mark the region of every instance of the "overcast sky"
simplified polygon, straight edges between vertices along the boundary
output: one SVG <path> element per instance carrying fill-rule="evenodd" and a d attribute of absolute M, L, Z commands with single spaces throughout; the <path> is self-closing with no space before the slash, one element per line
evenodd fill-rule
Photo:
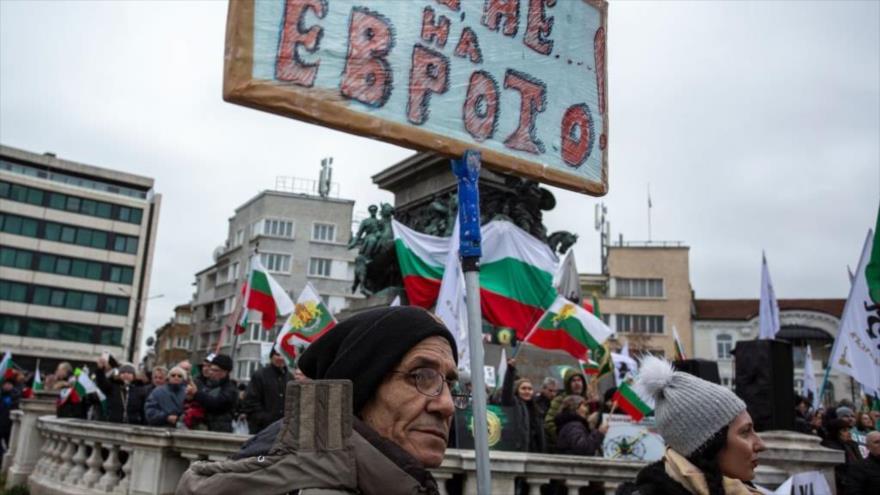
<path fill-rule="evenodd" d="M 608 36 L 609 104 L 609 194 L 601 200 L 553 188 L 559 206 L 544 217 L 549 229 L 578 231 L 577 260 L 580 271 L 599 271 L 598 237 L 593 228 L 593 207 L 598 200 L 608 204 L 613 239 L 646 240 L 648 235 L 647 186 L 651 187 L 653 240 L 680 240 L 690 246 L 691 282 L 697 298 L 759 298 L 761 249 L 765 249 L 778 298 L 847 297 L 846 265 L 855 267 L 867 229 L 874 226 L 880 195 L 880 3 L 873 1 L 700 2 L 618 1 L 610 4 Z M 49 2 L 0 0 L 0 143 L 40 153 L 50 151 L 63 158 L 153 177 L 163 198 L 150 295 L 165 295 L 148 302 L 146 336 L 171 317 L 173 306 L 190 301 L 194 273 L 212 264 L 212 250 L 225 241 L 227 222 L 234 209 L 261 190 L 274 188 L 276 175 L 317 178 L 321 156 L 335 156 L 334 181 L 339 182 L 342 196 L 356 200 L 356 215 L 373 202 L 393 200 L 373 185 L 370 176 L 410 154 L 409 150 L 225 103 L 220 99 L 227 2 Z"/>

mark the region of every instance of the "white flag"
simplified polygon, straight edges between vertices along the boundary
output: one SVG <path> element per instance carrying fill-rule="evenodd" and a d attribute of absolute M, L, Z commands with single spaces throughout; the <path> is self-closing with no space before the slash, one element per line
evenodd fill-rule
<path fill-rule="evenodd" d="M 801 395 L 806 398 L 812 398 L 811 405 L 815 410 L 819 403 L 818 390 L 813 366 L 811 348 L 808 344 L 807 346 L 803 371 L 803 383 Z"/>
<path fill-rule="evenodd" d="M 557 293 L 569 300 L 579 304 L 582 299 L 582 291 L 574 256 L 573 247 L 571 247 L 566 252 L 558 267 L 553 279 L 553 286 L 557 289 Z"/>
<path fill-rule="evenodd" d="M 461 370 L 470 371 L 470 365 L 468 332 L 467 311 L 465 299 L 465 283 L 459 257 L 459 227 L 457 217 L 452 235 L 449 239 L 449 245 L 440 289 L 434 313 L 442 320 L 449 330 L 456 338 L 456 342 L 458 349 L 458 365 Z"/>
<path fill-rule="evenodd" d="M 831 357 L 830 364 L 832 368 L 849 375 L 869 390 L 880 390 L 880 293 L 877 297 L 878 301 L 872 300 L 872 291 L 880 292 L 880 254 L 872 253 L 876 239 L 874 234 L 869 230 L 846 304 L 840 322 L 840 326 Z"/>
<path fill-rule="evenodd" d="M 389 306 L 390 307 L 395 307 L 400 306 L 401 302 L 400 295 L 397 295 L 392 301 Z"/>
<path fill-rule="evenodd" d="M 499 365 L 498 364 L 497 383 L 497 387 L 499 388 L 503 386 L 504 382 L 508 369 L 507 359 L 506 352 L 504 347 L 502 347 Z"/>
<path fill-rule="evenodd" d="M 616 370 L 615 375 L 617 384 L 623 383 L 626 377 L 631 374 L 636 377 L 638 373 L 638 362 L 630 356 L 628 345 L 628 342 L 625 342 L 619 353 L 611 353 L 612 361 Z"/>
<path fill-rule="evenodd" d="M 762 252 L 761 293 L 759 312 L 759 339 L 774 339 L 780 328 L 779 309 L 777 301 L 770 276 L 766 258 Z"/>

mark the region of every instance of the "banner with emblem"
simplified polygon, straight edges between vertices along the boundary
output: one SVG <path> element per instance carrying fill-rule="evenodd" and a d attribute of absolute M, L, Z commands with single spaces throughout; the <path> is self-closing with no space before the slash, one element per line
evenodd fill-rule
<path fill-rule="evenodd" d="M 297 299 L 294 309 L 287 318 L 276 340 L 276 347 L 290 362 L 296 358 L 296 347 L 305 346 L 315 341 L 336 325 L 337 321 L 321 297 L 310 283 L 307 283 Z"/>

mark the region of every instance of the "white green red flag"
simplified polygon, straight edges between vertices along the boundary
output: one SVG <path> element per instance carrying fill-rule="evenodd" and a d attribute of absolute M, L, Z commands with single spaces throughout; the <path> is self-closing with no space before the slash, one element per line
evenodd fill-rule
<path fill-rule="evenodd" d="M 495 326 L 513 328 L 522 340 L 556 298 L 557 292 L 553 285 L 553 275 L 557 267 L 557 258 L 546 244 L 508 221 L 493 221 L 481 227 L 482 245 L 482 254 L 480 272 L 481 308 L 484 318 Z M 396 250 L 404 284 L 410 304 L 431 308 L 437 300 L 447 255 L 450 248 L 449 238 L 431 236 L 419 233 L 397 222 L 392 220 Z"/>
<path fill-rule="evenodd" d="M 3 356 L 2 360 L 0 360 L 0 377 L 5 376 L 6 370 L 12 366 L 12 356 L 10 352 L 6 351 Z"/>
<path fill-rule="evenodd" d="M 605 352 L 603 344 L 613 332 L 600 320 L 580 306 L 559 295 L 529 333 L 525 341 L 545 349 L 558 349 L 566 351 L 576 359 L 581 360 L 588 355 L 604 358 Z"/>
<path fill-rule="evenodd" d="M 649 401 L 637 392 L 636 387 L 631 386 L 628 382 L 622 382 L 613 396 L 612 400 L 616 402 L 618 407 L 632 417 L 634 421 L 639 421 L 653 411 Z"/>
<path fill-rule="evenodd" d="M 247 326 L 248 310 L 254 310 L 261 312 L 261 323 L 264 330 L 270 330 L 274 327 L 278 315 L 289 315 L 294 309 L 294 304 L 281 285 L 269 274 L 267 269 L 261 263 L 259 254 L 252 257 L 248 278 L 242 289 L 242 295 L 244 303 L 241 318 L 236 328 L 237 333 L 243 333 Z"/>
<path fill-rule="evenodd" d="M 71 379 L 71 386 L 62 390 L 58 402 L 62 404 L 68 401 L 73 404 L 79 403 L 90 393 L 95 393 L 99 398 L 102 407 L 106 407 L 106 396 L 97 386 L 90 376 L 88 368 L 76 368 Z"/>
<path fill-rule="evenodd" d="M 598 376 L 600 372 L 600 367 L 599 363 L 591 359 L 584 360 L 579 360 L 581 370 L 585 375 L 590 376 Z"/>
<path fill-rule="evenodd" d="M 335 318 L 320 296 L 311 284 L 308 282 L 298 297 L 294 308 L 281 330 L 276 341 L 276 349 L 291 362 L 296 359 L 296 346 L 305 346 L 315 341 L 335 326 L 337 322 Z"/>
<path fill-rule="evenodd" d="M 878 212 L 876 230 L 868 232 L 841 319 L 838 335 L 834 345 L 830 362 L 832 368 L 847 374 L 860 383 L 865 389 L 873 394 L 880 393 L 880 237 L 880 212 Z"/>
<path fill-rule="evenodd" d="M 602 317 L 601 310 L 600 312 L 599 302 L 595 294 L 592 294 L 590 301 L 585 300 L 581 303 L 585 309 L 596 316 L 597 318 L 601 319 Z"/>
<path fill-rule="evenodd" d="M 31 389 L 34 391 L 40 391 L 44 389 L 43 381 L 41 375 L 40 370 L 38 365 L 36 369 Z"/>
<path fill-rule="evenodd" d="M 683 344 L 677 332 L 677 328 L 673 324 L 672 330 L 674 342 L 674 361 L 681 361 L 687 359 Z"/>

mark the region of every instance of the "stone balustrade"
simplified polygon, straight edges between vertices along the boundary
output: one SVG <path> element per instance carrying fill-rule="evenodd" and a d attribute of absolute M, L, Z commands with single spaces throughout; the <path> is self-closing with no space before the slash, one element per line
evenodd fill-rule
<path fill-rule="evenodd" d="M 133 427 L 100 422 L 54 417 L 54 402 L 38 399 L 23 401 L 22 411 L 12 416 L 18 427 L 10 446 L 7 467 L 7 487 L 26 483 L 32 494 L 71 495 L 113 494 L 172 495 L 179 478 L 193 460 L 222 460 L 239 448 L 246 437 L 229 434 L 148 427 Z M 491 456 L 493 493 L 513 493 L 518 479 L 528 485 L 528 493 L 537 494 L 540 486 L 554 481 L 568 488 L 568 494 L 576 495 L 580 487 L 598 488 L 611 495 L 621 482 L 633 480 L 645 463 L 586 457 L 492 451 Z M 833 466 L 843 460 L 843 453 L 821 448 L 816 438 L 789 432 L 768 432 L 760 434 L 769 448 L 762 455 L 755 482 L 767 488 L 774 488 L 795 472 L 816 470 L 824 472 L 833 488 Z M 442 465 L 433 471 L 444 494 L 476 494 L 474 451 L 449 449 Z"/>

